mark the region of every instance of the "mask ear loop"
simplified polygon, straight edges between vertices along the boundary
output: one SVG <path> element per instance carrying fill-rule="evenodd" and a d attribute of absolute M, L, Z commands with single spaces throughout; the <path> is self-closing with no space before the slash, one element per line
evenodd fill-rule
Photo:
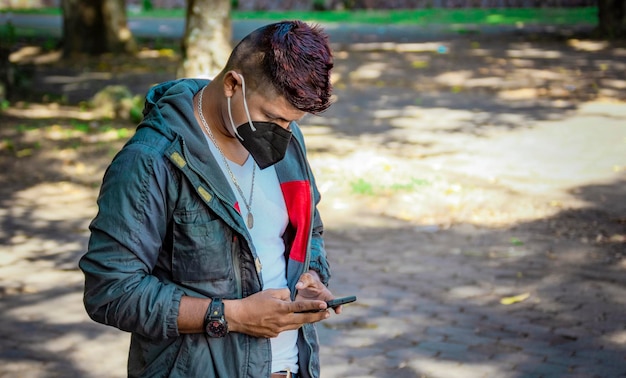
<path fill-rule="evenodd" d="M 250 116 L 247 104 L 245 93 L 245 81 L 242 75 L 238 74 L 242 81 L 242 86 L 243 102 L 245 111 L 247 116 L 248 122 L 250 126 L 252 131 L 255 132 L 256 130 L 251 120 L 251 116 Z"/>
<path fill-rule="evenodd" d="M 241 137 L 237 131 L 232 115 L 231 104 L 231 96 L 227 97 L 227 103 L 228 113 L 231 125 L 232 128 L 237 137 L 241 140 L 243 140 L 245 139 Z"/>

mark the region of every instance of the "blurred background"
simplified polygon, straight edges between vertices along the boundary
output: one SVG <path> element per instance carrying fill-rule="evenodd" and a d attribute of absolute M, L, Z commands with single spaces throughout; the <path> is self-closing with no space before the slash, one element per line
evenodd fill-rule
<path fill-rule="evenodd" d="M 626 321 L 623 295 L 626 265 L 626 4 L 616 0 L 217 1 L 201 0 L 0 0 L 0 377 L 124 377 L 129 335 L 90 321 L 82 306 L 82 274 L 75 265 L 87 246 L 89 222 L 97 212 L 96 199 L 104 170 L 141 120 L 145 92 L 155 83 L 182 77 L 213 77 L 225 62 L 234 43 L 260 25 L 284 19 L 300 19 L 321 25 L 328 32 L 335 56 L 333 106 L 323 114 L 302 119 L 310 160 L 323 197 L 320 207 L 326 226 L 326 240 L 334 275 L 330 288 L 338 295 L 357 295 L 359 301 L 320 326 L 323 377 L 610 377 L 626 375 Z"/>

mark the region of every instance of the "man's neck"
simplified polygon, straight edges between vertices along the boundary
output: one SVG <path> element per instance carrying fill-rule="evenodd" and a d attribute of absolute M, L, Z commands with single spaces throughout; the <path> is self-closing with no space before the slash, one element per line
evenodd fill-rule
<path fill-rule="evenodd" d="M 248 157 L 249 153 L 231 132 L 230 127 L 224 124 L 224 119 L 221 115 L 221 111 L 224 99 L 216 101 L 214 99 L 223 97 L 220 91 L 216 94 L 213 86 L 210 83 L 205 89 L 202 97 L 203 103 L 201 108 L 208 127 L 213 135 L 215 142 L 219 147 L 227 159 L 240 165 L 244 164 Z M 204 133 L 207 133 L 199 116 L 197 103 L 201 97 L 197 94 L 194 99 L 196 104 L 195 108 L 196 118 Z"/>

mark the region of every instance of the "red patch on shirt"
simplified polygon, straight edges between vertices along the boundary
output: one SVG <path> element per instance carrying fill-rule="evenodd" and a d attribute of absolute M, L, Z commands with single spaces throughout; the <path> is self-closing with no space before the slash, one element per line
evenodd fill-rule
<path fill-rule="evenodd" d="M 305 260 L 312 219 L 311 208 L 311 196 L 309 181 L 292 181 L 283 183 L 281 185 L 290 223 L 295 229 L 295 235 L 290 254 L 290 258 L 299 262 L 304 262 Z"/>

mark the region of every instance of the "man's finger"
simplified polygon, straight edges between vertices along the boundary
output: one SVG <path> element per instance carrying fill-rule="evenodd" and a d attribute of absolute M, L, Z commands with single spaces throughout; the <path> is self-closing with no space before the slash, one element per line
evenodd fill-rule
<path fill-rule="evenodd" d="M 296 289 L 301 289 L 305 287 L 315 285 L 316 281 L 312 274 L 308 273 L 303 273 L 300 277 L 298 282 L 296 285 Z"/>
<path fill-rule="evenodd" d="M 291 302 L 290 307 L 291 305 L 292 312 L 297 313 L 310 313 L 324 311 L 326 308 L 326 303 L 322 301 L 312 300 L 298 300 L 300 301 Z"/>

